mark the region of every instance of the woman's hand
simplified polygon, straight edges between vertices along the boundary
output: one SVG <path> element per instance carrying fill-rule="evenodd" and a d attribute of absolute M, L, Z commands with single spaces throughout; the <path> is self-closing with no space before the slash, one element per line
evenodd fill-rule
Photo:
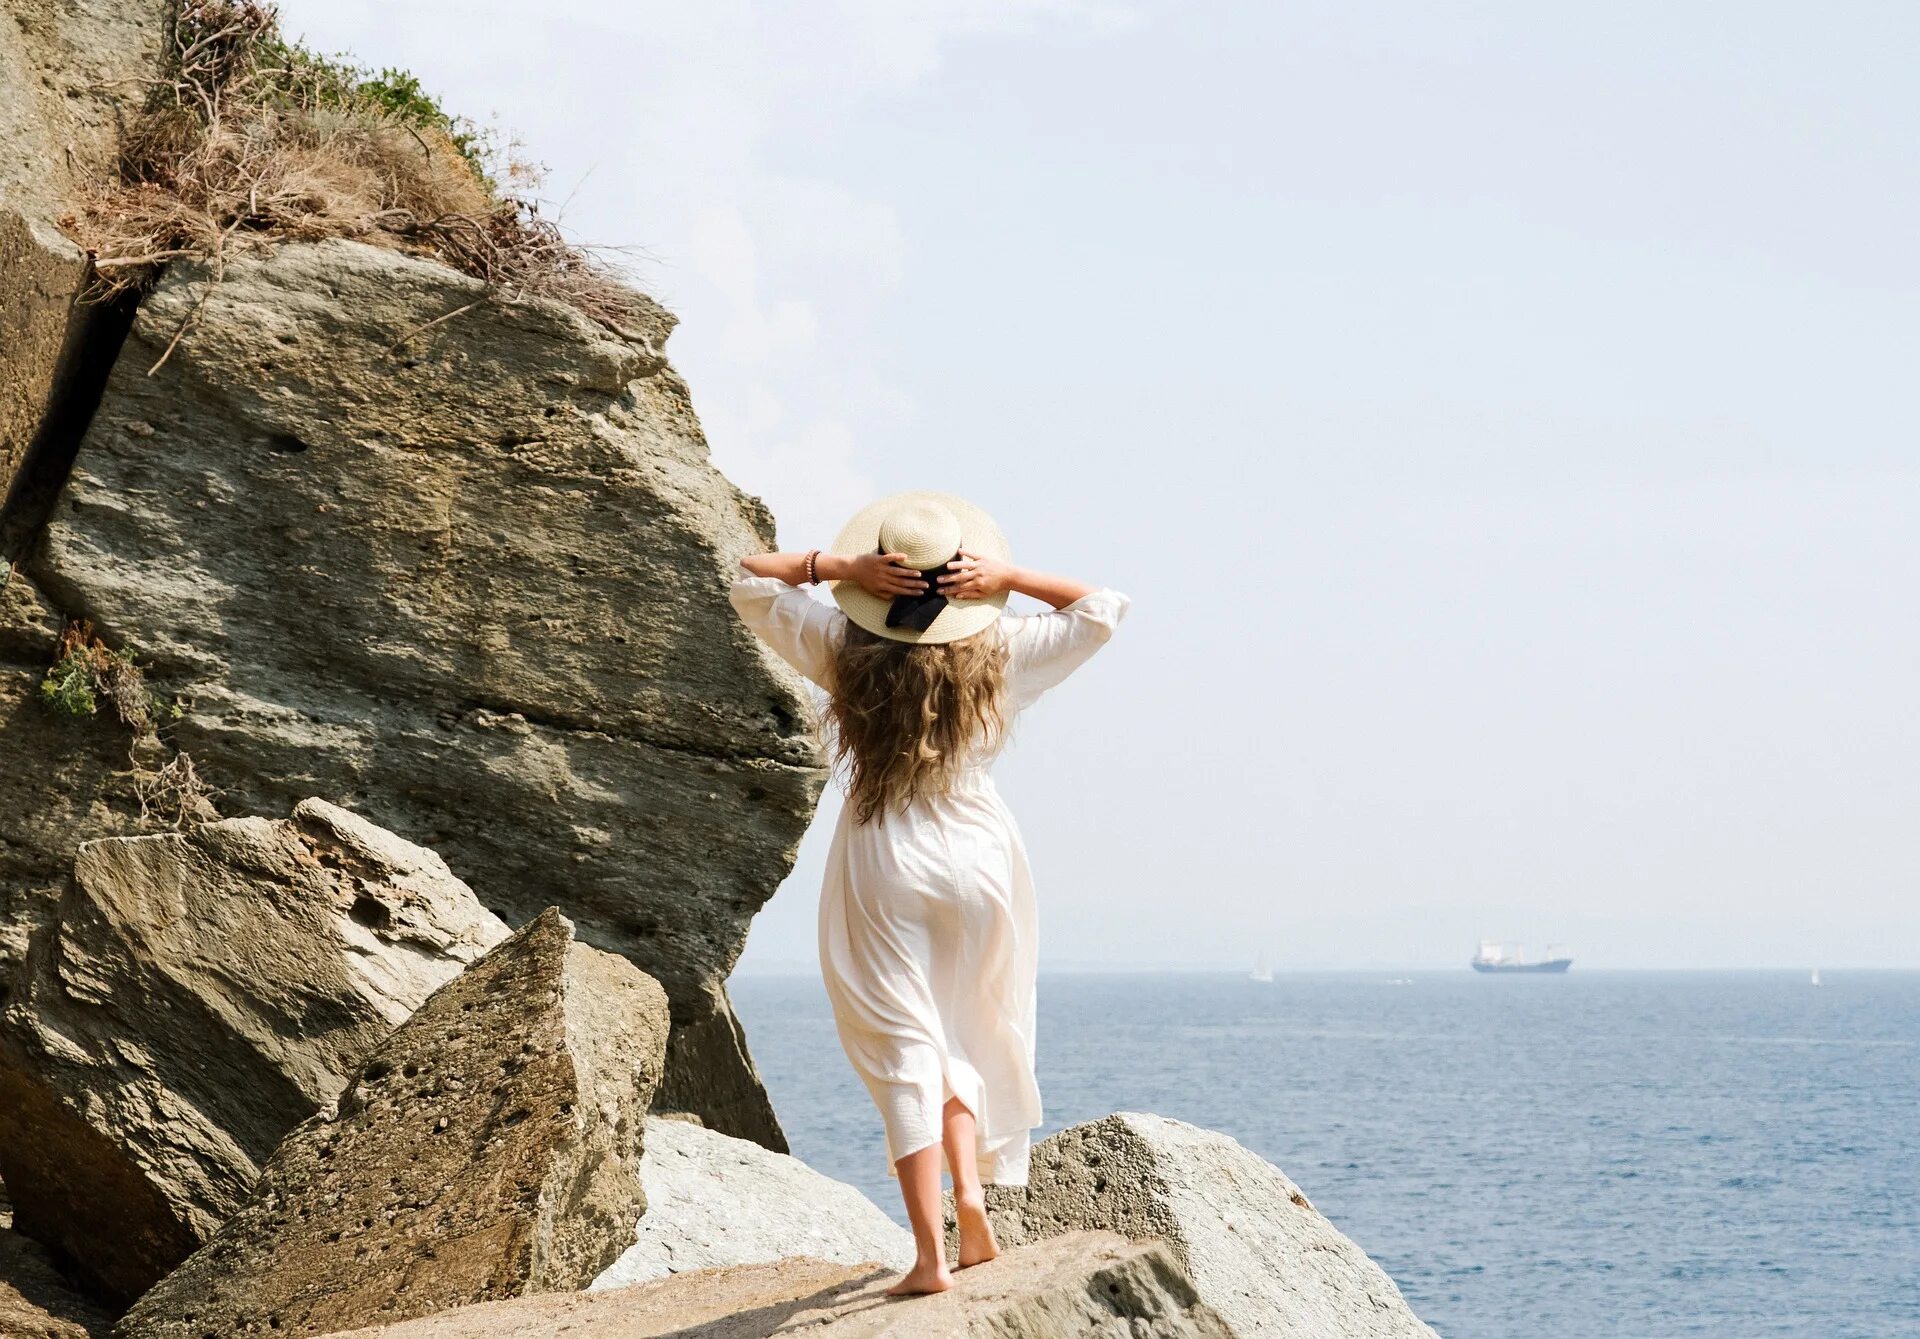
<path fill-rule="evenodd" d="M 849 558 L 841 557 L 832 565 L 845 570 L 834 574 L 830 579 L 850 579 L 875 597 L 889 599 L 902 595 L 919 595 L 927 589 L 927 583 L 918 570 L 906 565 L 904 553 L 866 553 Z M 823 579 L 828 579 L 827 564 L 828 555 L 822 554 L 818 562 Z"/>
<path fill-rule="evenodd" d="M 1012 589 L 1016 570 L 1011 564 L 962 549 L 958 558 L 952 562 L 950 574 L 939 578 L 940 592 L 952 599 L 979 600 Z"/>

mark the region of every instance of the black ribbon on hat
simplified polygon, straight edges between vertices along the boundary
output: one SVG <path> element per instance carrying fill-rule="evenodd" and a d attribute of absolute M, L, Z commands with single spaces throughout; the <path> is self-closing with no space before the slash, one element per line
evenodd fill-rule
<path fill-rule="evenodd" d="M 904 627 L 921 633 L 928 629 L 948 602 L 948 598 L 939 588 L 937 579 L 950 573 L 954 563 L 961 555 L 957 552 L 936 568 L 922 570 L 920 574 L 929 584 L 923 593 L 898 595 L 893 598 L 885 619 L 885 626 L 891 628 Z M 875 551 L 883 555 L 888 551 L 882 546 Z"/>

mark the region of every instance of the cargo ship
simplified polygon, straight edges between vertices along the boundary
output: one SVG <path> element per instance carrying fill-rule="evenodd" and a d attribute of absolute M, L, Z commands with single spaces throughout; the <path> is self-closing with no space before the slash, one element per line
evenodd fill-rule
<path fill-rule="evenodd" d="M 1521 945 L 1493 941 L 1481 941 L 1478 951 L 1470 963 L 1474 971 L 1481 973 L 1566 973 L 1571 966 L 1572 958 L 1555 945 L 1549 945 L 1545 958 L 1527 958 Z"/>

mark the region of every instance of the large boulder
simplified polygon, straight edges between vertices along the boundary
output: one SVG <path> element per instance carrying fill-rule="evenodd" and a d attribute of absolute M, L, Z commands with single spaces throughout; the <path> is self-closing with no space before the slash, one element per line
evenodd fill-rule
<path fill-rule="evenodd" d="M 323 801 L 307 799 L 285 820 L 246 818 L 209 823 L 182 833 L 96 840 L 81 847 L 57 923 L 38 934 L 0 1022 L 0 1166 L 22 1230 L 54 1246 L 98 1287 L 127 1299 L 135 1296 L 191 1252 L 243 1201 L 262 1165 L 289 1130 L 336 1096 L 369 1051 L 433 993 L 508 933 L 436 856 Z"/>
<path fill-rule="evenodd" d="M 113 175 L 122 126 L 145 100 L 159 69 L 170 0 L 0 0 L 0 498 L 5 498 L 54 400 L 57 381 L 81 374 L 100 341 L 85 320 L 99 311 L 77 301 L 89 280 L 87 257 L 57 226 L 88 178 Z M 0 515 L 0 539 L 8 528 Z"/>
<path fill-rule="evenodd" d="M 659 986 L 623 959 L 576 942 L 567 918 L 549 909 L 436 994 L 371 1055 L 337 1105 L 294 1130 L 266 1166 L 253 1195 L 211 1241 L 141 1299 L 116 1330 L 129 1339 L 195 1339 L 269 1333 L 308 1334 L 418 1316 L 476 1302 L 584 1287 L 622 1252 L 646 1204 L 639 1177 L 646 1112 L 662 1071 L 668 1028 L 667 1003 Z"/>
<path fill-rule="evenodd" d="M 1034 1147 L 1027 1187 L 988 1187 L 989 1212 L 1003 1248 L 1089 1228 L 1166 1241 L 1202 1299 L 1222 1315 L 1241 1339 L 1435 1339 L 1432 1331 L 1414 1315 L 1390 1277 L 1314 1208 L 1290 1178 L 1227 1136 L 1157 1115 L 1123 1112 L 1057 1133 Z"/>
<path fill-rule="evenodd" d="M 289 818 L 230 818 L 181 833 L 90 841 L 81 847 L 56 923 L 39 930 L 0 1019 L 0 1164 L 20 1228 L 59 1249 L 99 1289 L 131 1300 L 206 1239 L 242 1200 L 279 1139 L 335 1096 L 375 1044 L 508 931 L 434 855 L 320 799 L 306 799 Z"/>
<path fill-rule="evenodd" d="M 1235 1339 L 1227 1325 L 1200 1301 L 1165 1247 L 1157 1243 L 1131 1244 L 1106 1233 L 1081 1233 L 1036 1244 L 956 1274 L 953 1290 L 932 1296 L 889 1300 L 883 1292 L 896 1276 L 891 1270 L 795 1257 L 769 1263 L 702 1270 L 623 1289 L 478 1306 L 406 1323 L 352 1332 L 352 1339 L 715 1339 L 770 1339 L 776 1335 L 806 1334 L 807 1339 L 1216 1339 Z"/>
<path fill-rule="evenodd" d="M 338 239 L 233 257 L 216 285 L 202 267 L 176 264 L 145 302 L 26 575 L 61 615 L 91 617 L 113 644 L 137 649 L 153 682 L 185 707 L 168 732 L 237 811 L 276 812 L 303 795 L 323 794 L 442 854 L 512 924 L 558 904 L 590 943 L 625 954 L 668 989 L 675 1028 L 661 1105 L 698 1112 L 711 1128 L 785 1148 L 723 988 L 754 913 L 784 878 L 824 777 L 800 683 L 741 627 L 725 597 L 738 557 L 773 542 L 772 518 L 711 468 L 686 387 L 660 353 L 671 317 L 619 334 L 551 300 L 511 301 L 438 262 Z M 44 805 L 46 789 L 27 768 L 0 764 L 0 810 Z M 193 327 L 157 374 L 147 372 L 191 314 Z M 75 830 L 35 836 L 69 845 L 91 834 L 82 815 Z M 13 722 L 0 717 L 0 759 L 14 755 Z"/>
<path fill-rule="evenodd" d="M 679 1119 L 649 1119 L 641 1175 L 649 1204 L 635 1231 L 633 1244 L 591 1286 L 596 1290 L 621 1287 L 698 1269 L 766 1262 L 794 1255 L 848 1264 L 876 1261 L 904 1271 L 915 1255 L 911 1235 L 853 1187 L 824 1176 L 793 1157 Z"/>

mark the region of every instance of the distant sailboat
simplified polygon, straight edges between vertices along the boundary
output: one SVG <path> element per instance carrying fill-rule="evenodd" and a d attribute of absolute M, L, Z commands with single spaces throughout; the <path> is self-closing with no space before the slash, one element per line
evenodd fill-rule
<path fill-rule="evenodd" d="M 1256 956 L 1255 965 L 1249 975 L 1249 979 L 1255 982 L 1270 983 L 1274 980 L 1273 974 L 1268 966 L 1264 954 Z"/>
<path fill-rule="evenodd" d="M 1822 985 L 1819 968 L 1814 968 L 1811 973 L 1810 984 L 1815 987 Z"/>

